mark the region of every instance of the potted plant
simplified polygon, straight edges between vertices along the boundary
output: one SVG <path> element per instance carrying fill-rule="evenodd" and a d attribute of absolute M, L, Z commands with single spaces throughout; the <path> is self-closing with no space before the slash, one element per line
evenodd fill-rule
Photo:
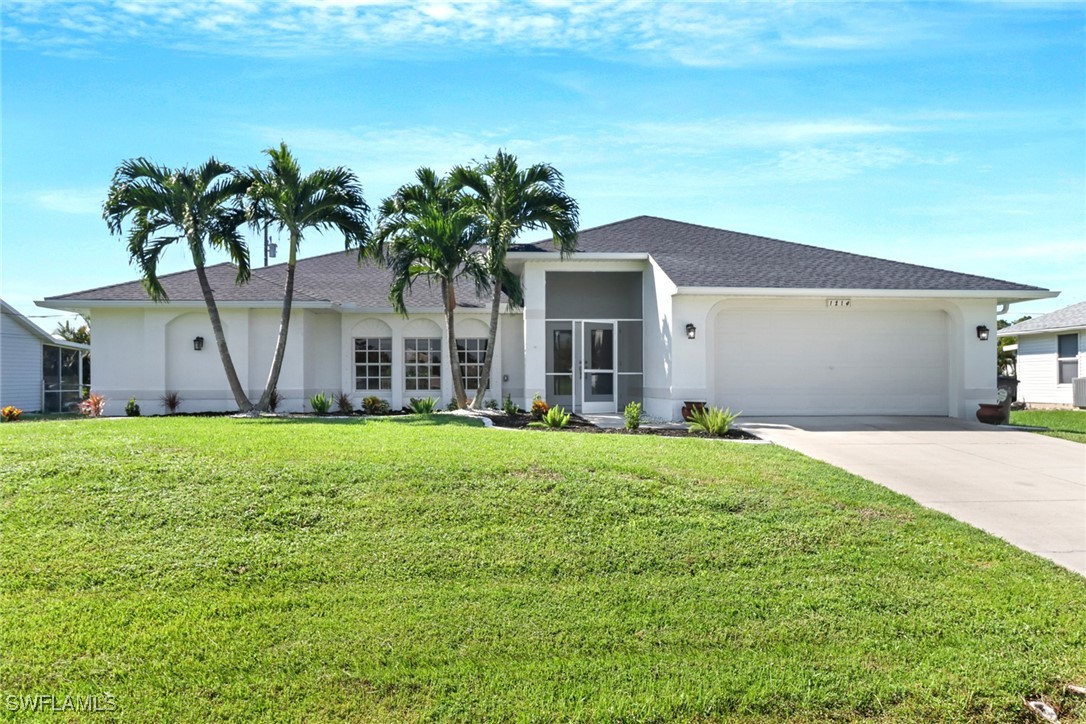
<path fill-rule="evenodd" d="M 1009 418 L 1008 406 L 1005 404 L 1008 397 L 1008 391 L 1003 388 L 998 388 L 996 394 L 997 403 L 979 403 L 979 407 L 976 413 L 977 420 L 986 424 L 999 425 L 1007 422 Z"/>
<path fill-rule="evenodd" d="M 696 410 L 699 411 L 703 411 L 706 405 L 706 401 L 685 401 L 681 411 L 683 421 L 689 421 L 692 412 Z"/>

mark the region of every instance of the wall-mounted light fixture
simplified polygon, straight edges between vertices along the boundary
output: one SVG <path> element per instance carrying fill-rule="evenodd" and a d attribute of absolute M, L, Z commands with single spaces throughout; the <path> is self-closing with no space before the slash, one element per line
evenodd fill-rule
<path fill-rule="evenodd" d="M 695 324 L 689 323 L 685 326 L 687 338 L 692 340 L 696 338 L 696 329 Z"/>
<path fill-rule="evenodd" d="M 204 338 L 201 336 L 196 336 L 193 341 L 193 347 L 195 351 L 202 351 L 204 344 Z"/>
<path fill-rule="evenodd" d="M 986 326 L 982 325 L 978 325 L 976 328 L 977 336 L 978 340 L 983 341 L 987 341 L 989 338 L 989 330 Z"/>

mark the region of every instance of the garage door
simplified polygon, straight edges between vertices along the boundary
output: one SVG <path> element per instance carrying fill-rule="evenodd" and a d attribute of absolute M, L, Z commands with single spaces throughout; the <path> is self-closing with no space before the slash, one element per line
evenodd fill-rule
<path fill-rule="evenodd" d="M 748 415 L 862 415 L 867 414 L 948 415 L 947 320 L 942 311 L 871 311 L 809 308 L 802 310 L 722 311 L 716 319 L 714 368 L 716 403 Z"/>

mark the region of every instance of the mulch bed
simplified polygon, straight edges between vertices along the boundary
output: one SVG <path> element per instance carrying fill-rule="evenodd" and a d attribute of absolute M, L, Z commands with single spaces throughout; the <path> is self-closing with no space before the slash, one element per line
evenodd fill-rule
<path fill-rule="evenodd" d="M 548 428 L 527 428 L 532 419 L 527 413 L 513 416 L 505 415 L 497 415 L 489 417 L 494 425 L 500 427 L 519 429 L 525 428 L 547 432 L 568 432 L 628 435 L 646 435 L 670 437 L 699 438 L 713 438 L 705 433 L 695 433 L 684 429 L 666 428 L 652 428 L 642 427 L 636 430 L 627 430 L 623 428 L 600 428 L 576 414 L 571 414 L 570 421 L 566 428 L 559 430 Z M 719 438 L 738 440 L 759 440 L 757 436 L 739 429 L 733 428 Z"/>

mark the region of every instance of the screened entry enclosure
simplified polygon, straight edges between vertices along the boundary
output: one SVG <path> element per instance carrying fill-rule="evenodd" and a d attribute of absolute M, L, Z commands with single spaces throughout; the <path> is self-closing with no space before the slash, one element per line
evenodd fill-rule
<path fill-rule="evenodd" d="M 83 373 L 82 366 L 82 354 L 77 350 L 58 347 L 50 345 L 42 345 L 42 366 L 43 392 L 42 411 L 46 413 L 69 412 L 75 411 L 82 398 Z"/>
<path fill-rule="evenodd" d="M 586 413 L 616 412 L 632 401 L 641 401 L 643 392 L 643 350 L 641 308 L 641 274 L 636 272 L 584 273 L 547 273 L 546 374 L 546 402 Z M 577 318 L 576 311 L 599 313 L 600 318 Z M 585 277 L 591 274 L 591 284 L 585 284 Z M 569 318 L 558 318 L 564 312 Z"/>

